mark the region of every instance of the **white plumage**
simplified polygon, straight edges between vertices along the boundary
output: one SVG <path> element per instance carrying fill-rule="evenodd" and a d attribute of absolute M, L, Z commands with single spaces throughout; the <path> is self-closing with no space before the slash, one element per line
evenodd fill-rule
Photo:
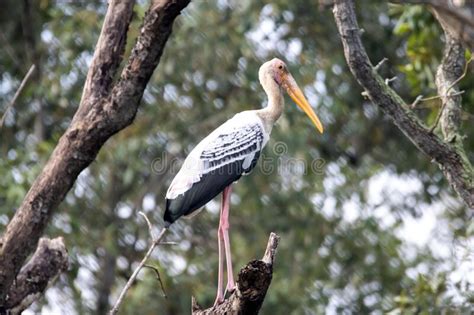
<path fill-rule="evenodd" d="M 222 191 L 222 199 L 218 232 L 219 264 L 217 296 L 214 305 L 224 302 L 224 254 L 227 264 L 227 292 L 233 292 L 235 288 L 235 282 L 233 276 L 229 234 L 229 219 L 230 199 L 233 183 L 243 175 L 248 173 L 256 164 L 262 150 L 268 140 L 272 127 L 282 113 L 284 104 L 283 91 L 287 91 L 289 95 L 296 103 L 309 117 L 319 131 L 323 133 L 323 127 L 321 123 L 288 70 L 284 62 L 276 58 L 262 65 L 259 70 L 259 80 L 268 97 L 268 106 L 259 110 L 252 110 L 239 113 L 219 127 L 197 145 L 185 160 L 183 166 L 173 180 L 166 194 L 166 206 L 164 214 L 165 228 L 167 228 L 182 216 L 189 216 L 203 206 Z"/>
<path fill-rule="evenodd" d="M 242 165 L 247 174 L 256 154 L 259 154 L 269 139 L 269 132 L 266 132 L 264 125 L 261 119 L 257 114 L 255 110 L 240 112 L 234 116 L 216 129 L 199 143 L 191 152 L 185 160 L 182 167 L 173 180 L 166 194 L 166 199 L 174 199 L 191 188 L 193 184 L 198 182 L 202 176 L 212 171 L 237 161 L 244 161 Z"/>

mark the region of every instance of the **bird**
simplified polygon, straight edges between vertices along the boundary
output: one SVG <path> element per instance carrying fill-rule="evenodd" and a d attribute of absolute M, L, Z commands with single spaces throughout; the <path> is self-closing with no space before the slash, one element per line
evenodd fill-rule
<path fill-rule="evenodd" d="M 247 175 L 255 167 L 263 149 L 269 140 L 273 126 L 282 114 L 284 107 L 284 90 L 307 115 L 320 133 L 323 133 L 323 126 L 283 61 L 277 58 L 265 62 L 258 70 L 259 81 L 268 97 L 268 105 L 261 109 L 244 111 L 236 114 L 213 131 L 192 149 L 172 181 L 166 194 L 166 205 L 164 214 L 165 230 L 182 216 L 191 216 L 216 196 L 222 192 L 222 197 L 218 233 L 218 281 L 216 298 L 214 305 L 221 304 L 224 300 L 226 292 L 232 293 L 236 287 L 234 280 L 229 235 L 229 222 L 230 200 L 232 189 L 232 184 L 240 179 L 242 175 Z M 227 284 L 224 292 L 224 256 L 226 261 L 227 275 Z"/>

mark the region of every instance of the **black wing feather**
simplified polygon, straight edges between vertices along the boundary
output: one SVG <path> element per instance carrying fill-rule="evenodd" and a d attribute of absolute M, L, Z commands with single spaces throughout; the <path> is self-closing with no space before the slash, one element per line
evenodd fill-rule
<path fill-rule="evenodd" d="M 205 165 L 213 170 L 203 174 L 200 180 L 192 185 L 186 192 L 173 199 L 166 199 L 166 208 L 164 217 L 167 227 L 183 215 L 189 215 L 196 210 L 203 206 L 215 197 L 228 186 L 239 179 L 242 175 L 250 172 L 255 166 L 259 158 L 263 142 L 263 133 L 260 125 L 251 125 L 249 130 L 237 130 L 232 133 L 219 136 L 215 142 L 216 145 L 210 147 L 202 152 L 201 158 L 207 164 Z M 249 166 L 244 168 L 244 159 L 250 152 L 256 152 Z M 229 162 L 239 156 L 243 158 Z M 245 137 L 238 138 L 244 131 Z"/>

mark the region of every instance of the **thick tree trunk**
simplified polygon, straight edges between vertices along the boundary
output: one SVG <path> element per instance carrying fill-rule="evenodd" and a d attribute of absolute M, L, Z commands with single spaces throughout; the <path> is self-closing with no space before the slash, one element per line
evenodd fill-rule
<path fill-rule="evenodd" d="M 103 144 L 113 135 L 132 123 L 136 113 L 145 88 L 154 70 L 158 64 L 168 38 L 171 33 L 174 20 L 191 0 L 153 0 L 147 12 L 139 36 L 129 59 L 120 76 L 116 75 L 123 57 L 128 29 L 133 13 L 134 0 L 111 0 L 86 80 L 80 105 L 69 127 L 60 140 L 47 163 L 29 191 L 7 228 L 0 242 L 0 308 L 5 307 L 6 295 L 25 260 L 35 248 L 54 211 L 72 186 L 80 172 L 93 161 Z M 120 78 L 114 85 L 115 77 Z"/>

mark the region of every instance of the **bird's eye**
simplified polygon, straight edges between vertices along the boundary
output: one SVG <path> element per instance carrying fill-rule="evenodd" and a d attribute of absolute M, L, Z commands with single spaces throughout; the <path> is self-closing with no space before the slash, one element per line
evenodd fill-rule
<path fill-rule="evenodd" d="M 283 65 L 279 65 L 278 67 L 280 70 L 283 69 Z"/>

